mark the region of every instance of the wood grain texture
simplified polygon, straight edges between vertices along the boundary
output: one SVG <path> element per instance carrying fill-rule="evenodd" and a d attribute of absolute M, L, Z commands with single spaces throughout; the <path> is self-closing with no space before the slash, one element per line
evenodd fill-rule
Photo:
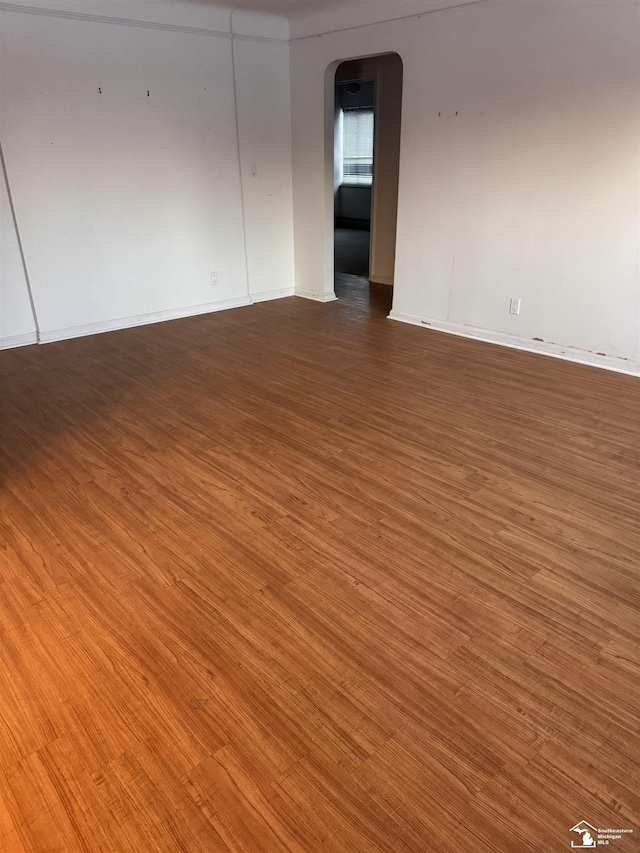
<path fill-rule="evenodd" d="M 345 277 L 336 283 L 340 302 L 322 305 L 294 298 L 216 314 L 2 353 L 0 624 L 0 852 L 5 853 L 319 853 L 564 850 L 576 821 L 636 829 L 609 849 L 626 852 L 640 847 L 640 656 L 638 383 L 629 377 L 388 322 L 389 289 Z"/>

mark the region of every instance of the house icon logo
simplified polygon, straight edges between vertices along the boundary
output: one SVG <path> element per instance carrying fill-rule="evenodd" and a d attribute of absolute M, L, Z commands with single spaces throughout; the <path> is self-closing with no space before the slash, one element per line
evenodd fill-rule
<path fill-rule="evenodd" d="M 597 831 L 595 827 L 583 820 L 572 827 L 570 831 L 579 834 L 581 840 L 575 843 L 572 839 L 571 846 L 573 848 L 595 848 L 597 843 L 596 841 Z"/>

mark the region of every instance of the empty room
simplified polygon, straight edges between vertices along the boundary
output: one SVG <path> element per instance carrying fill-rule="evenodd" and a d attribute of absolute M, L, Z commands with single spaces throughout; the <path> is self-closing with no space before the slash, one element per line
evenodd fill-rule
<path fill-rule="evenodd" d="M 0 9 L 0 853 L 505 853 L 609 846 L 614 853 L 640 851 L 640 7 L 635 0 L 2 0 Z"/>

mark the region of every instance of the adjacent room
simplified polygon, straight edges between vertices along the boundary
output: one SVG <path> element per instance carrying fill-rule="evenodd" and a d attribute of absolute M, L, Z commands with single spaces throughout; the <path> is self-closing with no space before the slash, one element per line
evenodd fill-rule
<path fill-rule="evenodd" d="M 374 119 L 374 80 L 361 81 L 336 82 L 336 113 L 334 159 L 335 183 L 335 256 L 334 267 L 336 275 L 349 275 L 368 280 L 371 224 L 371 194 L 373 179 Z"/>
<path fill-rule="evenodd" d="M 341 62 L 335 72 L 333 176 L 334 196 L 334 289 L 336 297 L 348 300 L 366 295 L 376 302 L 388 314 L 392 304 L 396 245 L 402 105 L 402 61 L 397 53 L 387 53 Z"/>
<path fill-rule="evenodd" d="M 0 10 L 0 853 L 390 853 L 550 851 L 606 845 L 621 853 L 640 847 L 640 101 L 640 8 L 633 0 L 13 0 Z"/>

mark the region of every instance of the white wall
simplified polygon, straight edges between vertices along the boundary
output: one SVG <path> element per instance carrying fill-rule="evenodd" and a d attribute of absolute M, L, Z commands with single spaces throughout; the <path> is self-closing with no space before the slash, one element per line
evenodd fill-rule
<path fill-rule="evenodd" d="M 294 156 L 294 198 L 297 288 L 327 300 L 331 296 L 332 272 L 325 247 L 331 230 L 333 199 L 326 177 L 331 175 L 331 152 L 322 133 L 327 108 L 326 87 L 338 61 L 395 50 L 405 63 L 398 222 L 393 317 L 411 322 L 557 354 L 625 370 L 634 369 L 640 359 L 638 161 L 638 6 L 626 0 L 489 0 L 485 3 L 293 41 L 291 55 Z M 520 317 L 507 313 L 511 295 L 523 300 Z M 332 24 L 313 19 L 313 26 Z"/>
<path fill-rule="evenodd" d="M 289 61 L 287 45 L 266 42 L 236 41 L 235 46 L 239 131 L 241 155 L 251 301 L 293 292 L 293 206 Z"/>
<path fill-rule="evenodd" d="M 280 19 L 241 15 L 233 18 L 234 31 L 259 37 L 235 42 L 236 103 L 229 11 L 164 3 L 92 4 L 90 12 L 146 20 L 153 16 L 168 29 L 76 17 L 79 3 L 67 4 L 74 17 L 44 16 L 4 10 L 0 22 L 2 95 L 0 131 L 13 198 L 43 341 L 242 304 L 293 291 L 293 259 L 287 28 Z M 10 248 L 0 284 L 1 335 L 10 339 L 24 331 L 23 281 Z M 12 243 L 11 226 L 3 203 L 2 248 Z M 186 18 L 179 24 L 175 8 L 184 6 Z M 210 273 L 218 274 L 218 286 L 212 286 Z M 243 218 L 243 184 L 247 214 Z"/>
<path fill-rule="evenodd" d="M 294 23 L 293 36 L 324 32 L 324 36 L 294 40 L 290 49 L 297 293 L 325 300 L 333 299 L 333 75 L 340 60 L 395 51 L 404 62 L 404 105 L 394 309 L 395 318 L 626 369 L 639 358 L 638 232 L 638 8 L 635 0 L 495 0 L 386 23 L 361 24 L 443 5 L 441 0 L 382 0 L 315 13 Z M 0 12 L 1 136 L 43 340 L 229 306 L 291 292 L 293 284 L 287 27 L 276 17 L 234 14 L 233 29 L 251 39 L 235 41 L 235 98 L 229 11 L 206 4 L 150 0 L 37 0 L 65 11 L 65 18 L 6 11 Z M 0 347 L 34 334 L 24 278 L 3 186 L 1 204 Z M 510 296 L 523 299 L 520 317 L 507 313 Z M 209 272 L 216 270 L 220 284 L 212 288 Z"/>
<path fill-rule="evenodd" d="M 29 301 L 26 280 L 16 232 L 13 223 L 8 192 L 4 172 L 0 170 L 0 347 L 4 348 L 32 343 L 36 340 L 34 319 Z"/>

